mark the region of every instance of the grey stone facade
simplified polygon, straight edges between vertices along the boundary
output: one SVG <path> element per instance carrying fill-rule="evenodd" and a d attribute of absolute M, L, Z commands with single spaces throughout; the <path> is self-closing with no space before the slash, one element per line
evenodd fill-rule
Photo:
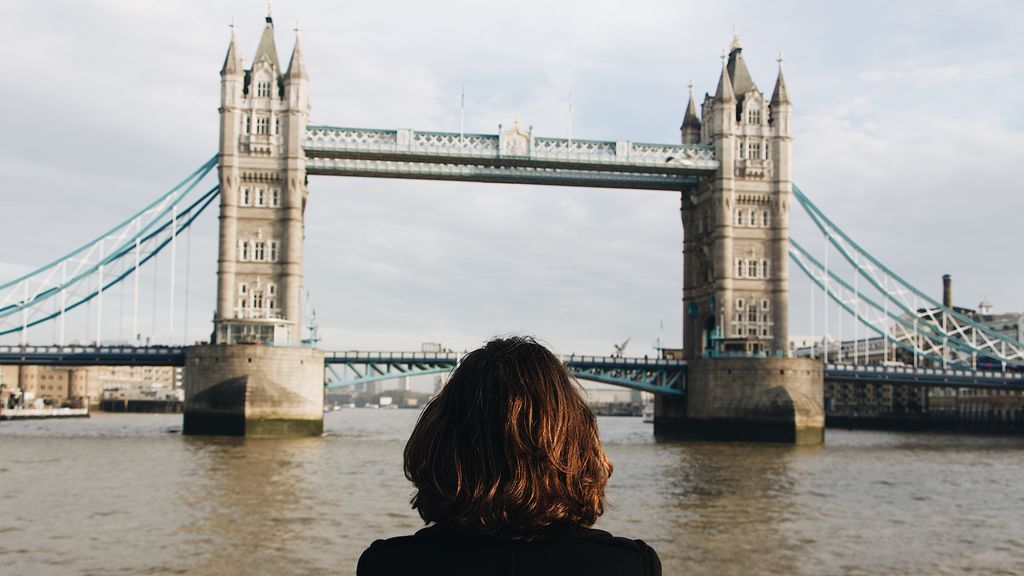
<path fill-rule="evenodd" d="M 766 100 L 750 78 L 738 41 L 734 42 L 714 96 L 706 95 L 702 107 L 702 119 L 697 121 L 692 93 L 682 128 L 683 143 L 692 143 L 694 138 L 713 145 L 720 167 L 714 177 L 703 178 L 697 188 L 683 193 L 682 206 L 684 233 L 684 348 L 689 359 L 724 353 L 753 353 L 788 356 L 788 230 L 791 189 L 791 106 L 781 69 L 771 101 Z"/>
<path fill-rule="evenodd" d="M 297 345 L 301 339 L 303 270 L 303 222 L 307 191 L 303 141 L 309 116 L 308 81 L 298 37 L 286 72 L 279 67 L 272 19 L 268 17 L 250 69 L 245 69 L 233 35 L 221 73 L 220 138 L 220 225 L 218 273 L 218 293 L 214 338 L 217 343 L 255 342 Z"/>
<path fill-rule="evenodd" d="M 788 228 L 792 186 L 791 165 L 791 105 L 781 67 L 771 99 L 767 101 L 751 78 L 737 37 L 723 66 L 715 95 L 705 95 L 699 120 L 692 91 L 681 129 L 682 143 L 711 143 L 721 167 L 713 177 L 702 177 L 697 187 L 683 192 L 681 208 L 684 230 L 683 326 L 684 356 L 689 361 L 685 399 L 659 395 L 655 404 L 655 432 L 656 436 L 816 444 L 824 439 L 823 365 L 816 360 L 790 358 L 788 335 Z"/>

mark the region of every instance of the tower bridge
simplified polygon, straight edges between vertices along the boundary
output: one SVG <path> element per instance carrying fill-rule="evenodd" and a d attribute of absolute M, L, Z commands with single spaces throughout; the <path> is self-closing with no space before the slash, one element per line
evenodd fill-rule
<path fill-rule="evenodd" d="M 688 401 L 660 394 L 656 407 L 656 433 L 717 435 L 742 420 L 742 426 L 765 438 L 820 443 L 824 424 L 822 367 L 818 362 L 788 357 L 788 225 L 791 189 L 791 107 L 781 67 L 770 100 L 758 89 L 746 67 L 737 38 L 724 62 L 715 94 L 704 97 L 699 117 L 692 89 L 677 145 L 537 137 L 517 122 L 493 135 L 341 128 L 309 124 L 309 81 L 298 36 L 286 69 L 278 62 L 272 19 L 268 17 L 250 68 L 244 69 L 233 33 L 221 72 L 220 143 L 220 231 L 215 346 L 254 342 L 278 345 L 271 364 L 293 362 L 284 346 L 298 345 L 301 332 L 300 295 L 302 288 L 303 220 L 309 174 L 655 189 L 680 192 L 684 235 L 684 347 L 689 365 Z M 197 353 L 186 381 L 186 396 L 195 399 L 231 379 L 261 373 L 232 355 L 246 353 L 241 347 Z M 186 408 L 185 432 L 216 430 L 214 408 L 192 400 Z M 290 376 L 287 382 L 264 382 L 253 386 L 270 390 L 268 398 L 284 397 L 303 387 L 300 397 L 313 397 L 314 382 L 299 384 Z M 764 354 L 772 358 L 710 359 L 717 351 Z M 296 360 L 307 356 L 309 351 L 295 347 Z M 217 366 L 237 366 L 226 373 Z"/>
<path fill-rule="evenodd" d="M 21 333 L 22 346 L 0 348 L 0 363 L 180 365 L 186 367 L 185 433 L 316 434 L 322 429 L 324 366 L 346 365 L 363 380 L 445 372 L 457 363 L 457 356 L 319 351 L 301 341 L 305 211 L 310 175 L 418 179 L 660 190 L 679 194 L 683 233 L 683 356 L 679 361 L 571 356 L 562 360 L 578 377 L 656 393 L 655 434 L 815 443 L 823 441 L 823 380 L 1020 389 L 1016 373 L 976 371 L 979 359 L 1005 366 L 1024 362 L 1024 344 L 994 332 L 909 285 L 854 242 L 794 186 L 791 162 L 792 110 L 781 63 L 770 96 L 760 90 L 748 70 L 737 38 L 723 61 L 715 92 L 698 99 L 691 88 L 677 144 L 543 137 L 516 122 L 492 135 L 310 125 L 309 80 L 298 35 L 286 67 L 278 59 L 272 18 L 268 15 L 251 66 L 243 66 L 233 30 L 221 71 L 218 155 L 165 195 L 100 238 L 33 272 L 0 286 L 0 335 Z M 212 343 L 185 348 L 105 347 L 100 332 L 104 292 L 121 282 L 134 282 L 133 333 L 138 335 L 139 268 L 174 241 L 215 198 L 219 200 L 217 294 Z M 921 360 L 920 368 L 871 368 L 791 356 L 788 340 L 790 258 L 857 325 Z M 850 282 L 789 237 L 792 207 L 799 206 L 855 271 Z M 68 312 L 96 302 L 97 347 L 66 348 L 63 325 Z M 25 337 L 31 326 L 57 325 L 57 346 L 31 347 Z M 216 166 L 218 183 L 206 191 L 198 183 Z"/>

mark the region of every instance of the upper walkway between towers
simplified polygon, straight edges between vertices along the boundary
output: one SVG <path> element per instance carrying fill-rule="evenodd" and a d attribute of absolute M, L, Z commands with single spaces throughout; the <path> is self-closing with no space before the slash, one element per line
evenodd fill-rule
<path fill-rule="evenodd" d="M 347 128 L 311 125 L 307 127 L 303 146 L 307 160 L 306 169 L 309 174 L 532 184 L 662 190 L 678 191 L 696 184 L 698 175 L 712 173 L 720 167 L 712 146 L 691 144 L 683 145 L 635 143 L 628 141 L 602 141 L 538 137 L 516 125 L 495 135 L 416 131 L 407 129 L 391 130 Z"/>

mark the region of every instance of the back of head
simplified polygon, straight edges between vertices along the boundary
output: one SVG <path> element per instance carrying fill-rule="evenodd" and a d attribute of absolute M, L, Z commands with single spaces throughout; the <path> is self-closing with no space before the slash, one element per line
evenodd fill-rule
<path fill-rule="evenodd" d="M 603 452 L 593 413 L 586 404 L 574 379 L 552 353 L 530 338 L 496 339 L 465 356 L 440 394 L 425 407 L 405 449 L 405 473 L 418 489 L 411 503 L 425 521 L 467 527 L 483 532 L 531 539 L 555 528 L 592 525 L 604 509 L 604 489 L 613 468 Z"/>

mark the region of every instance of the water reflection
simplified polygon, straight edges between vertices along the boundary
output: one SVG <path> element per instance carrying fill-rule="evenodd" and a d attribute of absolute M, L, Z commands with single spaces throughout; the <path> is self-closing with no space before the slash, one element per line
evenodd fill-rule
<path fill-rule="evenodd" d="M 676 539 L 688 543 L 678 561 L 681 568 L 691 572 L 696 568 L 711 573 L 799 574 L 802 543 L 794 538 L 786 526 L 797 512 L 793 496 L 794 482 L 790 467 L 796 448 L 783 446 L 698 444 L 676 446 L 680 463 L 672 502 L 683 518 L 676 526 Z"/>
<path fill-rule="evenodd" d="M 309 548 L 322 544 L 308 528 L 319 516 L 316 495 L 309 485 L 315 462 L 322 456 L 323 440 L 318 438 L 280 440 L 186 437 L 185 442 L 194 462 L 194 476 L 185 480 L 179 490 L 180 500 L 193 518 L 184 537 L 190 541 L 190 570 L 203 574 L 225 573 L 309 573 L 319 571 Z"/>
<path fill-rule="evenodd" d="M 818 449 L 775 445 L 663 442 L 651 442 L 643 445 L 610 443 L 605 445 L 617 468 L 609 487 L 610 510 L 597 526 L 624 536 L 635 537 L 639 533 L 661 553 L 666 574 L 798 574 L 811 542 L 793 530 L 794 522 L 800 515 L 799 482 L 794 471 L 794 463 Z M 601 434 L 607 438 L 617 438 L 616 421 L 606 421 Z"/>

